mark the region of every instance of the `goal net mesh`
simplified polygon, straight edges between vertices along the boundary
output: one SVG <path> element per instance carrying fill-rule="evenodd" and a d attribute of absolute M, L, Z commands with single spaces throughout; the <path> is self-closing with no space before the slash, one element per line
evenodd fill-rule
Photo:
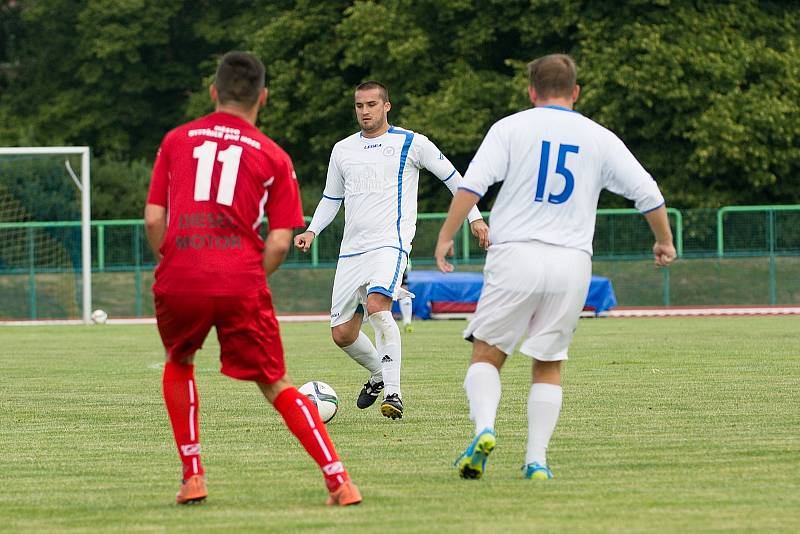
<path fill-rule="evenodd" d="M 0 320 L 55 319 L 78 319 L 81 315 L 82 296 L 81 287 L 81 193 L 67 167 L 67 161 L 76 175 L 81 176 L 81 155 L 20 155 L 0 155 Z"/>

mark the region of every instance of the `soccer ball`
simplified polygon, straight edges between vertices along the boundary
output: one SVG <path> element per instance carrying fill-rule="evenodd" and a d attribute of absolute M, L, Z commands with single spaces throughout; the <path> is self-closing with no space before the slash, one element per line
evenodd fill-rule
<path fill-rule="evenodd" d="M 101 309 L 97 309 L 92 312 L 91 316 L 91 320 L 96 324 L 104 324 L 107 322 L 108 316 L 105 311 Z"/>
<path fill-rule="evenodd" d="M 299 388 L 299 392 L 306 396 L 317 408 L 320 417 L 324 423 L 328 423 L 336 415 L 338 408 L 338 398 L 333 388 L 329 385 L 320 381 L 312 381 L 304 384 Z"/>

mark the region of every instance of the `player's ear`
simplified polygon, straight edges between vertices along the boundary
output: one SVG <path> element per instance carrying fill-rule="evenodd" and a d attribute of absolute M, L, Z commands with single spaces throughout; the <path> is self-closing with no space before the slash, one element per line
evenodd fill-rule
<path fill-rule="evenodd" d="M 259 95 L 258 105 L 260 109 L 261 108 L 265 106 L 267 102 L 268 98 L 268 90 L 265 86 L 261 91 Z"/>
<path fill-rule="evenodd" d="M 384 104 L 384 110 L 387 114 L 391 109 L 391 104 L 389 101 L 385 101 Z"/>
<path fill-rule="evenodd" d="M 210 98 L 213 103 L 218 103 L 218 93 L 216 88 L 214 84 L 209 85 L 209 94 Z"/>
<path fill-rule="evenodd" d="M 571 97 L 573 104 L 578 100 L 580 93 L 581 86 L 577 85 L 577 83 L 573 89 Z"/>
<path fill-rule="evenodd" d="M 535 88 L 529 84 L 528 88 L 528 92 L 530 100 L 531 103 L 535 105 L 535 103 L 538 97 Z"/>

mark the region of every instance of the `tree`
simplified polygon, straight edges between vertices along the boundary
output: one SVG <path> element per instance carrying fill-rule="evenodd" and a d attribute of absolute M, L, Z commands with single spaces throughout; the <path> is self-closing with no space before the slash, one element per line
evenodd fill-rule
<path fill-rule="evenodd" d="M 102 180 L 114 180 L 124 161 L 151 160 L 162 135 L 177 123 L 212 109 L 206 92 L 220 54 L 232 49 L 252 50 L 264 60 L 268 73 L 271 100 L 260 116 L 260 127 L 289 151 L 296 164 L 307 211 L 314 208 L 322 189 L 332 144 L 357 129 L 352 110 L 353 88 L 366 79 L 379 79 L 391 89 L 391 122 L 427 134 L 463 173 L 489 126 L 503 116 L 527 108 L 525 64 L 533 58 L 552 52 L 567 52 L 577 59 L 583 92 L 576 109 L 618 133 L 659 182 L 670 205 L 678 207 L 714 207 L 725 204 L 799 203 L 800 190 L 795 177 L 800 169 L 800 58 L 799 49 L 800 5 L 772 0 L 742 0 L 726 3 L 703 0 L 634 0 L 626 2 L 527 0 L 333 0 L 181 1 L 133 0 L 5 0 L 0 7 L 0 143 L 88 144 L 114 168 Z M 420 210 L 446 209 L 450 196 L 433 178 L 422 177 L 420 191 Z M 605 207 L 623 202 L 611 196 L 600 199 Z M 121 184 L 108 184 L 109 188 L 122 192 Z"/>

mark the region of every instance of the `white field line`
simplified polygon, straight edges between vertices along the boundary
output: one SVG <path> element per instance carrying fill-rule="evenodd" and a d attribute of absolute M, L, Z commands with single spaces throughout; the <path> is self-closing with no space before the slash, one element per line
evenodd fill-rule
<path fill-rule="evenodd" d="M 79 325 L 84 323 L 78 319 L 51 320 L 43 319 L 41 320 L 0 320 L 0 326 L 41 326 L 64 325 Z M 331 317 L 327 314 L 301 315 L 286 315 L 277 317 L 280 322 L 316 322 L 329 321 Z M 150 324 L 156 325 L 156 319 L 153 317 L 143 317 L 141 318 L 130 318 L 108 319 L 106 324 L 119 325 Z"/>
<path fill-rule="evenodd" d="M 748 307 L 684 307 L 620 308 L 601 313 L 598 317 L 627 318 L 650 317 L 681 317 L 704 316 L 759 316 L 800 315 L 800 306 L 750 306 Z M 78 325 L 83 323 L 79 320 L 0 320 L 0 326 L 39 326 L 62 325 Z M 321 322 L 330 320 L 328 314 L 303 314 L 301 315 L 282 315 L 277 317 L 280 322 Z M 121 325 L 144 324 L 156 324 L 154 316 L 144 318 L 129 318 L 109 319 L 106 324 Z M 468 319 L 473 314 L 465 313 L 444 313 L 431 315 L 433 319 Z M 581 317 L 596 317 L 593 312 L 583 312 Z"/>

